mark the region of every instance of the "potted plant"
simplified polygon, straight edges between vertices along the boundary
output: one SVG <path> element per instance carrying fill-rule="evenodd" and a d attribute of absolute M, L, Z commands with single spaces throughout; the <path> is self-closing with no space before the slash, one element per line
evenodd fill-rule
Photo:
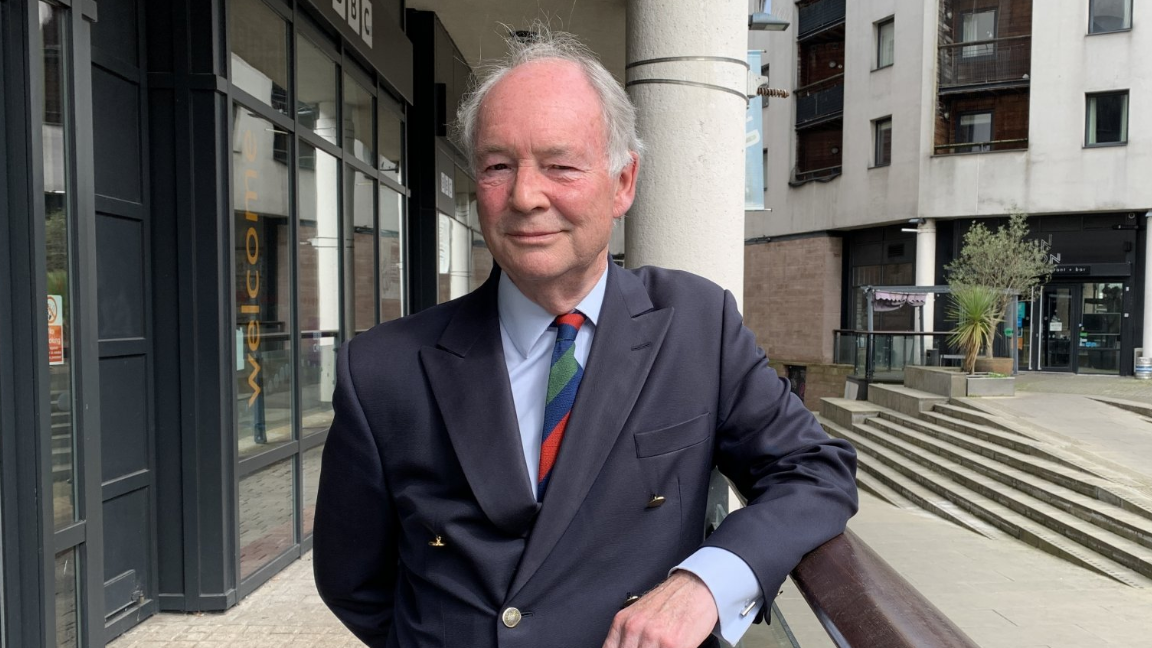
<path fill-rule="evenodd" d="M 984 349 L 990 347 L 1001 314 L 999 298 L 996 290 L 986 286 L 974 285 L 961 285 L 952 287 L 951 302 L 948 314 L 950 318 L 956 320 L 956 326 L 949 338 L 950 343 L 958 347 L 963 353 L 963 369 L 970 374 L 975 373 L 975 364 L 978 354 Z"/>

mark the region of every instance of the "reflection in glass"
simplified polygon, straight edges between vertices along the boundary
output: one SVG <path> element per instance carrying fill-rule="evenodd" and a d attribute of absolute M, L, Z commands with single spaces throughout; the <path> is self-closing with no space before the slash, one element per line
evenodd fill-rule
<path fill-rule="evenodd" d="M 472 231 L 462 223 L 444 214 L 440 214 L 438 226 L 439 270 L 439 302 L 445 302 L 467 294 L 470 290 Z"/>
<path fill-rule="evenodd" d="M 233 112 L 234 287 L 236 308 L 235 343 L 236 424 L 239 453 L 241 457 L 262 451 L 292 439 L 292 416 L 291 283 L 289 248 L 291 237 L 288 216 L 290 167 L 281 161 L 276 142 L 286 134 L 237 103 Z"/>
<path fill-rule="evenodd" d="M 377 275 L 375 265 L 376 234 L 374 200 L 377 182 L 359 171 L 353 171 L 349 166 L 346 170 L 346 184 L 353 221 L 352 236 L 353 303 L 354 329 L 357 333 L 364 331 L 376 324 L 376 293 Z"/>
<path fill-rule="evenodd" d="M 1072 287 L 1049 286 L 1044 289 L 1043 298 L 1044 323 L 1041 369 L 1071 369 L 1072 328 L 1073 324 L 1072 309 Z"/>
<path fill-rule="evenodd" d="M 229 23 L 231 49 L 231 72 L 233 84 L 282 113 L 289 114 L 288 87 L 287 23 L 260 0 L 230 0 Z"/>
<path fill-rule="evenodd" d="M 404 241 L 405 232 L 404 223 L 404 196 L 380 183 L 379 188 L 379 240 L 380 320 L 385 321 L 400 318 L 404 313 L 405 286 L 404 259 L 405 246 Z"/>
<path fill-rule="evenodd" d="M 58 529 L 74 521 L 76 496 L 75 471 L 75 435 L 72 403 L 74 356 L 70 284 L 70 215 L 67 129 L 71 103 L 64 84 L 66 78 L 65 13 L 50 3 L 40 2 L 39 7 L 43 46 L 44 102 L 42 108 L 42 120 L 46 263 L 48 327 L 48 355 L 54 528 Z"/>
<path fill-rule="evenodd" d="M 74 647 L 79 646 L 77 632 L 77 598 L 78 590 L 77 575 L 79 571 L 77 563 L 77 550 L 73 548 L 57 554 L 55 558 L 55 610 L 56 644 L 57 648 Z"/>
<path fill-rule="evenodd" d="M 323 447 L 323 445 L 307 450 L 303 455 L 303 485 L 302 518 L 303 536 L 306 537 L 312 534 Z"/>
<path fill-rule="evenodd" d="M 480 232 L 473 229 L 472 234 L 472 244 L 471 248 L 472 266 L 470 278 L 470 290 L 474 290 L 484 283 L 490 275 L 493 265 L 493 258 Z"/>
<path fill-rule="evenodd" d="M 357 158 L 371 165 L 374 159 L 372 146 L 373 137 L 374 98 L 368 90 L 349 75 L 344 74 L 344 147 Z"/>
<path fill-rule="evenodd" d="M 398 113 L 386 106 L 399 106 L 388 97 L 381 94 L 378 109 L 378 171 L 383 175 L 403 184 L 404 180 L 402 159 L 403 151 L 403 122 Z"/>
<path fill-rule="evenodd" d="M 1082 321 L 1079 333 L 1078 358 L 1078 372 L 1085 373 L 1118 374 L 1121 345 L 1121 326 L 1123 314 L 1123 283 L 1085 283 L 1082 287 Z"/>
<path fill-rule="evenodd" d="M 339 163 L 335 157 L 302 142 L 299 174 L 298 318 L 300 329 L 300 399 L 302 431 L 304 435 L 327 430 L 332 420 L 332 396 L 335 384 L 335 359 L 340 340 L 341 321 L 340 298 Z M 312 163 L 304 165 L 306 158 Z"/>
<path fill-rule="evenodd" d="M 241 579 L 246 578 L 258 569 L 281 555 L 295 544 L 294 521 L 294 487 L 293 468 L 294 456 L 240 479 L 239 487 L 239 522 Z"/>
<path fill-rule="evenodd" d="M 297 116 L 301 124 L 334 144 L 339 145 L 338 137 L 337 104 L 337 65 L 306 37 L 297 35 Z"/>

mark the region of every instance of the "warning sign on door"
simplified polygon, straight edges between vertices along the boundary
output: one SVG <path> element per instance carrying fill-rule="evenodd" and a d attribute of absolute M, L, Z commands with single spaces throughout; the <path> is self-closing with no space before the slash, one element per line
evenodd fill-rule
<path fill-rule="evenodd" d="M 50 365 L 64 365 L 64 337 L 63 332 L 64 318 L 62 297 L 58 295 L 47 295 L 48 323 L 48 353 Z"/>

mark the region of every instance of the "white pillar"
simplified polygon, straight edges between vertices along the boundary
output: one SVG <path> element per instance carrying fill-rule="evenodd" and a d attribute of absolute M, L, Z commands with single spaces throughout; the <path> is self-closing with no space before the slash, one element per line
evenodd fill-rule
<path fill-rule="evenodd" d="M 936 262 L 936 228 L 934 219 L 925 219 L 917 228 L 915 282 L 917 286 L 936 286 L 935 268 Z M 928 332 L 934 331 L 934 294 L 927 294 L 923 309 L 923 331 Z M 934 345 L 932 337 L 925 337 L 925 349 L 932 349 Z"/>
<path fill-rule="evenodd" d="M 1144 277 L 1144 299 L 1142 357 L 1152 357 L 1152 230 L 1148 229 L 1152 226 L 1152 211 L 1146 212 L 1146 243 L 1144 261 L 1145 272 Z"/>
<path fill-rule="evenodd" d="M 731 291 L 740 303 L 743 293 L 745 127 L 747 76 L 748 4 L 745 0 L 711 0 L 707 2 L 687 2 L 683 0 L 627 0 L 627 64 L 627 87 L 639 111 L 638 131 L 648 148 L 641 165 L 636 200 L 626 220 L 626 257 L 628 266 L 653 265 L 682 269 L 707 277 Z"/>

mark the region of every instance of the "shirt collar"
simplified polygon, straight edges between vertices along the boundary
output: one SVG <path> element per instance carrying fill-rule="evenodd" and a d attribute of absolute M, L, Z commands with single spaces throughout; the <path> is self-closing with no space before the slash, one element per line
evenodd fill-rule
<path fill-rule="evenodd" d="M 501 272 L 499 280 L 498 289 L 498 309 L 500 322 L 521 357 L 526 358 L 539 339 L 553 323 L 556 318 L 543 308 L 526 297 L 511 280 L 506 273 Z M 575 309 L 585 315 L 587 322 L 596 325 L 602 306 L 605 293 L 608 272 L 606 268 L 590 292 L 579 303 Z"/>

